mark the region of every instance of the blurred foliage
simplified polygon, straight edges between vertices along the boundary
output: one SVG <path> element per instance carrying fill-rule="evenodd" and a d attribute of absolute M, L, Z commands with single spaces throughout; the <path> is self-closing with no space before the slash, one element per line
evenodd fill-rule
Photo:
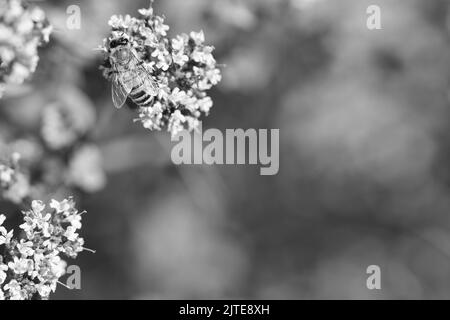
<path fill-rule="evenodd" d="M 47 1 L 41 3 L 55 29 L 49 45 L 41 49 L 39 66 L 26 92 L 6 92 L 0 103 L 0 134 L 2 145 L 25 154 L 24 159 L 38 168 L 33 181 L 53 188 L 39 191 L 46 197 L 63 192 L 61 184 L 78 191 L 78 204 L 90 213 L 83 217 L 84 237 L 97 254 L 80 256 L 82 291 L 58 290 L 53 298 L 287 298 L 450 298 L 450 204 L 449 65 L 450 4 L 448 0 L 378 0 L 382 13 L 382 30 L 369 31 L 366 27 L 366 7 L 373 3 L 363 0 L 188 0 L 155 1 L 156 11 L 164 13 L 174 35 L 187 30 L 203 30 L 216 49 L 217 61 L 223 65 L 223 82 L 210 93 L 216 107 L 202 125 L 207 128 L 281 128 L 280 169 L 278 176 L 259 176 L 256 166 L 173 166 L 170 160 L 170 136 L 160 133 L 151 134 L 132 124 L 133 112 L 115 112 L 110 95 L 110 88 L 98 69 L 102 56 L 93 51 L 108 33 L 107 19 L 113 14 L 136 14 L 137 9 L 149 5 L 146 1 L 95 0 L 78 2 L 82 16 L 81 30 L 66 30 L 66 9 L 74 1 Z M 373 263 L 382 268 L 382 291 L 366 290 L 366 268 Z M 9 211 L 14 204 L 2 201 L 0 211 Z"/>

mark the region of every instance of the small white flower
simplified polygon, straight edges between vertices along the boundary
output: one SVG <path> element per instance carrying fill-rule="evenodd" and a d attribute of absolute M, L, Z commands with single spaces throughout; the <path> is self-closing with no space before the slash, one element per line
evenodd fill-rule
<path fill-rule="evenodd" d="M 51 251 L 53 251 L 57 249 L 60 245 L 61 243 L 60 239 L 52 239 L 48 237 L 47 237 L 48 239 L 43 242 L 42 245 L 45 248 Z"/>
<path fill-rule="evenodd" d="M 6 271 L 8 270 L 8 266 L 4 264 L 0 264 L 0 285 L 3 284 L 6 279 L 7 276 Z"/>
<path fill-rule="evenodd" d="M 212 106 L 212 101 L 208 99 L 205 91 L 210 89 L 221 80 L 221 75 L 213 55 L 213 46 L 204 46 L 205 36 L 203 31 L 179 35 L 171 39 L 167 35 L 169 27 L 161 16 L 154 15 L 152 4 L 149 9 L 139 10 L 140 18 L 131 18 L 129 27 L 123 27 L 123 17 L 113 17 L 114 23 L 110 23 L 113 27 L 110 36 L 104 42 L 104 47 L 107 52 L 103 66 L 103 75 L 111 81 L 111 74 L 116 71 L 111 56 L 112 50 L 111 46 L 112 42 L 124 37 L 128 39 L 131 46 L 145 66 L 150 65 L 149 71 L 156 83 L 158 89 L 150 107 L 143 107 L 138 104 L 138 112 L 139 116 L 135 121 L 140 122 L 144 128 L 152 130 L 161 130 L 166 129 L 173 135 L 186 128 L 190 130 L 195 129 L 199 123 L 199 117 L 208 113 Z M 144 45 L 146 50 L 141 50 Z"/>
<path fill-rule="evenodd" d="M 0 227 L 0 245 L 9 245 L 11 240 L 13 236 L 13 230 L 10 230 L 8 233 L 7 231 L 4 227 Z"/>
<path fill-rule="evenodd" d="M 184 115 L 183 116 L 179 110 L 176 110 L 172 115 L 169 121 L 168 130 L 171 132 L 172 136 L 176 136 L 179 132 L 183 131 L 184 129 L 183 123 L 186 122 L 186 118 Z"/>
<path fill-rule="evenodd" d="M 23 300 L 26 298 L 26 294 L 25 293 L 22 289 L 21 286 L 17 280 L 11 280 L 9 283 L 4 286 L 4 290 L 9 291 L 10 296 L 10 300 Z"/>
<path fill-rule="evenodd" d="M 196 45 L 201 45 L 205 42 L 205 38 L 203 30 L 199 31 L 201 32 L 196 32 L 192 31 L 190 34 L 190 36 L 194 41 Z"/>
<path fill-rule="evenodd" d="M 18 274 L 22 274 L 27 273 L 32 271 L 34 265 L 33 260 L 29 259 L 14 257 L 14 261 L 8 263 L 8 267 L 15 273 Z"/>
<path fill-rule="evenodd" d="M 51 33 L 53 32 L 53 27 L 52 25 L 48 25 L 48 26 L 42 29 L 42 38 L 45 43 L 49 42 Z"/>
<path fill-rule="evenodd" d="M 193 51 L 192 55 L 192 59 L 197 62 L 207 64 L 205 65 L 211 66 L 215 65 L 216 62 L 212 54 L 213 50 L 213 47 L 207 46 L 206 46 L 202 48 L 197 48 Z"/>
<path fill-rule="evenodd" d="M 49 206 L 53 209 L 56 210 L 57 213 L 61 213 L 69 211 L 71 208 L 72 210 L 73 205 L 70 200 L 66 199 L 60 202 L 54 199 L 52 199 Z"/>
<path fill-rule="evenodd" d="M 182 53 L 177 53 L 172 55 L 173 62 L 181 66 L 184 66 L 189 60 L 188 56 Z"/>
<path fill-rule="evenodd" d="M 0 87 L 4 88 L 4 84 L 22 84 L 35 70 L 39 58 L 37 53 L 37 49 L 40 44 L 47 41 L 51 30 L 43 11 L 36 7 L 31 7 L 25 6 L 20 0 L 2 0 L 0 6 L 0 43 L 2 44 L 0 50 L 0 61 L 3 73 L 0 82 Z"/>
<path fill-rule="evenodd" d="M 43 283 L 40 283 L 35 286 L 38 292 L 41 297 L 46 298 L 49 296 L 52 291 L 52 290 L 51 286 L 47 285 Z"/>
<path fill-rule="evenodd" d="M 63 260 L 58 255 L 54 255 L 56 256 L 51 257 L 48 262 L 52 273 L 56 278 L 58 278 L 64 275 L 66 271 L 66 269 L 67 263 Z"/>
<path fill-rule="evenodd" d="M 0 165 L 0 185 L 5 187 L 9 186 L 12 182 L 15 172 L 12 168 L 7 167 L 3 165 Z"/>
<path fill-rule="evenodd" d="M 76 233 L 77 228 L 76 228 L 73 226 L 68 226 L 64 234 L 65 237 L 70 241 L 75 241 L 78 237 L 78 233 Z"/>
<path fill-rule="evenodd" d="M 26 34 L 31 32 L 34 26 L 34 24 L 32 20 L 30 19 L 22 20 L 20 24 L 18 24 L 16 29 L 18 33 L 22 34 Z"/>
<path fill-rule="evenodd" d="M 78 149 L 77 149 L 69 163 L 67 175 L 67 182 L 72 185 L 76 186 L 85 191 L 92 193 L 97 192 L 106 186 L 106 177 L 103 166 L 103 161 L 101 153 L 97 146 L 93 145 L 85 145 Z"/>
<path fill-rule="evenodd" d="M 37 228 L 42 229 L 47 229 L 51 218 L 51 214 L 49 213 L 37 212 L 39 213 L 34 212 L 34 220 L 36 224 Z"/>
<path fill-rule="evenodd" d="M 72 224 L 70 225 L 76 229 L 81 229 L 82 225 L 81 220 L 81 215 L 77 214 L 75 215 L 71 215 L 66 218 L 66 220 L 70 223 Z"/>
<path fill-rule="evenodd" d="M 33 242 L 29 241 L 26 242 L 22 239 L 18 245 L 17 243 L 17 248 L 21 254 L 25 257 L 28 257 L 33 255 L 35 251 L 34 250 L 33 248 L 34 244 Z"/>
<path fill-rule="evenodd" d="M 146 38 L 144 42 L 144 45 L 154 47 L 158 45 L 158 40 L 156 34 L 149 28 L 144 26 L 140 26 L 139 28 L 139 32 Z"/>
<path fill-rule="evenodd" d="M 3 195 L 5 199 L 7 199 L 12 202 L 18 204 L 20 204 L 22 201 L 29 193 L 30 186 L 29 185 L 28 177 L 24 174 L 17 172 L 15 174 L 14 181 L 9 185 L 7 190 L 4 190 Z"/>
<path fill-rule="evenodd" d="M 21 238 L 10 242 L 12 235 L 12 230 L 9 234 L 1 224 L 5 221 L 4 215 L 0 215 L 0 241 L 8 243 L 14 243 L 9 250 L 4 250 L 5 256 L 1 257 L 0 268 L 0 299 L 21 300 L 30 299 L 37 293 L 43 298 L 47 299 L 51 292 L 55 291 L 58 280 L 66 271 L 67 263 L 61 258 L 61 254 L 74 259 L 83 249 L 84 241 L 75 231 L 81 227 L 81 215 L 75 207 L 75 203 L 70 198 L 59 202 L 53 199 L 49 205 L 53 210 L 51 214 L 44 212 L 45 204 L 40 201 L 32 201 L 32 210 L 23 212 L 25 221 L 21 228 L 26 229 L 28 240 Z"/>
<path fill-rule="evenodd" d="M 151 7 L 147 9 L 139 9 L 138 12 L 145 17 L 148 17 L 153 15 L 153 8 Z"/>
<path fill-rule="evenodd" d="M 113 15 L 110 19 L 108 23 L 111 27 L 116 28 L 128 28 L 132 23 L 133 22 L 131 16 L 129 15 L 125 15 L 125 17 L 121 16 L 122 15 L 116 16 L 118 15 Z"/>
<path fill-rule="evenodd" d="M 162 36 L 166 36 L 167 34 L 168 29 L 169 31 L 169 26 L 164 24 L 163 21 L 164 20 L 160 17 L 156 17 L 154 22 L 154 26 L 155 32 L 156 32 Z"/>
<path fill-rule="evenodd" d="M 187 94 L 186 92 L 181 90 L 178 88 L 174 88 L 172 91 L 171 95 L 169 96 L 169 100 L 176 104 L 186 99 L 187 98 Z"/>
<path fill-rule="evenodd" d="M 32 238 L 32 233 L 36 227 L 37 225 L 34 219 L 30 217 L 26 216 L 25 215 L 24 220 L 25 222 L 19 226 L 19 227 L 25 231 L 29 239 Z"/>
<path fill-rule="evenodd" d="M 186 43 L 186 38 L 182 36 L 178 35 L 176 38 L 172 39 L 172 47 L 174 51 L 184 51 Z"/>
<path fill-rule="evenodd" d="M 206 97 L 198 101 L 199 107 L 199 108 L 201 111 L 207 114 L 213 105 L 213 102 L 211 98 L 210 97 Z"/>

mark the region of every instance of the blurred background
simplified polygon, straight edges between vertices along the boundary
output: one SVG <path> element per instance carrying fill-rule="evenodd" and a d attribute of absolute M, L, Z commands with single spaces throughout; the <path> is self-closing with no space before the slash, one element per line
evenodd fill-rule
<path fill-rule="evenodd" d="M 203 119 L 203 128 L 280 128 L 280 170 L 277 176 L 259 176 L 259 166 L 174 166 L 170 158 L 171 142 L 169 133 L 150 132 L 131 122 L 136 115 L 128 109 L 116 110 L 111 102 L 110 85 L 97 69 L 103 57 L 94 50 L 110 32 L 107 22 L 112 14 L 137 15 L 137 9 L 149 6 L 147 1 L 36 1 L 46 12 L 55 28 L 50 44 L 40 50 L 39 67 L 27 88 L 11 92 L 0 101 L 0 144 L 3 149 L 20 151 L 37 185 L 42 185 L 42 196 L 50 198 L 76 192 L 78 208 L 87 210 L 81 232 L 89 248 L 97 250 L 96 255 L 84 251 L 75 262 L 82 270 L 82 289 L 70 291 L 60 286 L 52 299 L 155 299 L 240 298 L 263 299 L 335 299 L 450 298 L 450 47 L 450 0 L 213 0 L 156 0 L 156 13 L 165 15 L 171 35 L 204 29 L 207 43 L 215 46 L 216 59 L 224 65 L 222 82 L 210 93 L 215 104 L 209 117 Z M 382 30 L 368 30 L 366 8 L 373 3 L 381 7 Z M 370 265 L 380 265 L 382 290 L 368 290 L 366 268 Z M 67 30 L 67 6 L 78 5 L 81 9 L 81 30 Z M 2 200 L 0 211 L 12 212 L 15 204 Z"/>

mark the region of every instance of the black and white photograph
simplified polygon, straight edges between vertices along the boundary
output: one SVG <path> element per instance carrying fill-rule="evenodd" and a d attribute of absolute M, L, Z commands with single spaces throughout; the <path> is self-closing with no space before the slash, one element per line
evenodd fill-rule
<path fill-rule="evenodd" d="M 169 313 L 178 319 L 270 319 L 276 308 L 272 301 L 339 300 L 450 300 L 450 0 L 0 0 L 0 300 L 113 300 L 178 301 Z M 221 307 L 209 306 L 205 301 L 222 301 Z M 168 314 L 157 319 L 176 319 Z"/>

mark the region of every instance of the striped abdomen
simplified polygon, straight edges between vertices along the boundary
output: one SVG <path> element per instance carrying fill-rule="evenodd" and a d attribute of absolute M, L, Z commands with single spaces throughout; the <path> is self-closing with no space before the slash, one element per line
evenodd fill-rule
<path fill-rule="evenodd" d="M 134 87 L 130 93 L 129 97 L 130 97 L 135 104 L 141 107 L 150 107 L 153 100 L 153 96 L 146 89 L 144 85 L 139 85 L 141 86 Z"/>

